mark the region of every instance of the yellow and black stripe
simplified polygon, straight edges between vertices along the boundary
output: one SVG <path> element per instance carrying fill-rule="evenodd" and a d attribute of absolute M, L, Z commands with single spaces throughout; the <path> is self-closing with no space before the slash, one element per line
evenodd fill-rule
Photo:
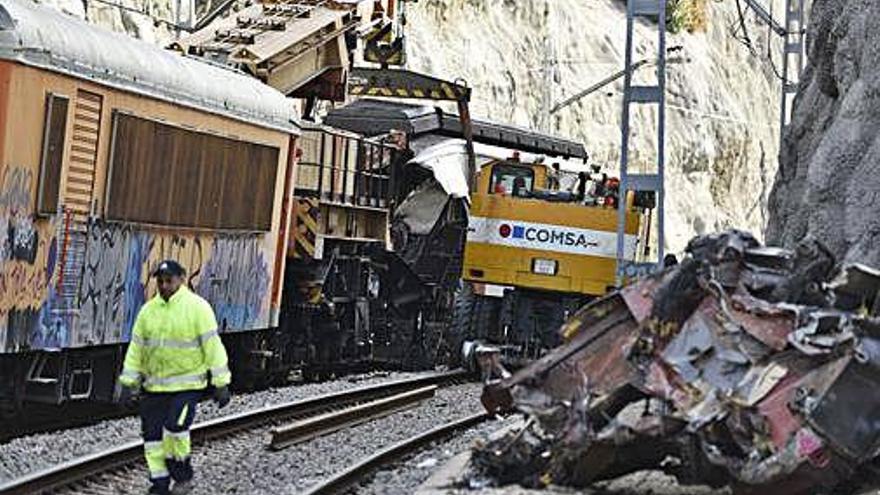
<path fill-rule="evenodd" d="M 318 232 L 320 213 L 319 201 L 315 198 L 294 198 L 294 225 L 292 231 L 293 241 L 291 245 L 290 253 L 293 258 L 304 259 L 312 259 L 315 254 L 315 245 Z"/>
<path fill-rule="evenodd" d="M 392 22 L 388 22 L 383 25 L 376 28 L 365 36 L 364 59 L 367 61 L 387 65 L 395 65 L 400 66 L 406 62 L 403 38 L 395 38 L 392 30 L 393 26 Z"/>
<path fill-rule="evenodd" d="M 380 68 L 365 68 L 360 67 L 351 69 L 348 80 L 348 90 L 351 95 L 360 96 L 390 97 L 460 101 L 469 101 L 471 89 L 464 83 L 453 82 L 402 69 Z"/>
<path fill-rule="evenodd" d="M 455 88 L 451 84 L 442 83 L 433 89 L 425 89 L 401 87 L 370 87 L 363 85 L 350 84 L 349 93 L 356 96 L 400 97 L 403 98 L 416 98 L 421 99 L 428 98 L 436 100 L 457 100 L 459 95 Z"/>

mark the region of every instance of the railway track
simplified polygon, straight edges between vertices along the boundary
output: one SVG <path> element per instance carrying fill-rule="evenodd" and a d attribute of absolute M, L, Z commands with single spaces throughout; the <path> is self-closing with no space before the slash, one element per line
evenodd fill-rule
<path fill-rule="evenodd" d="M 127 410 L 115 404 L 111 405 L 97 404 L 81 404 L 76 403 L 60 406 L 38 404 L 30 405 L 22 411 L 10 418 L 0 417 L 0 444 L 19 437 L 91 425 L 99 421 L 123 418 L 135 414 L 135 409 Z"/>
<path fill-rule="evenodd" d="M 200 445 L 250 432 L 271 429 L 273 440 L 268 447 L 278 449 L 410 407 L 433 394 L 437 387 L 460 383 L 471 377 L 466 371 L 453 371 L 363 387 L 266 407 L 200 423 L 194 426 L 191 432 L 194 445 Z M 86 456 L 0 484 L 0 494 L 39 493 L 55 493 L 70 490 L 86 493 L 119 493 L 119 486 L 134 476 L 133 471 L 138 471 L 137 479 L 142 481 L 142 441 L 134 441 Z"/>
<path fill-rule="evenodd" d="M 432 443 L 450 436 L 458 432 L 472 427 L 490 418 L 489 414 L 480 412 L 457 420 L 448 422 L 429 431 L 417 434 L 409 438 L 394 444 L 370 456 L 361 459 L 347 468 L 320 482 L 305 492 L 305 495 L 327 495 L 341 492 L 369 479 L 372 474 L 380 468 L 392 465 L 400 461 L 407 456 L 419 450 L 428 446 Z"/>

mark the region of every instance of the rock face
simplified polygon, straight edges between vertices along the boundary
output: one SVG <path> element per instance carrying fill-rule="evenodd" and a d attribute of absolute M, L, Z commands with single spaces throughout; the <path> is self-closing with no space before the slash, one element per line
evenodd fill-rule
<path fill-rule="evenodd" d="M 174 32 L 169 23 L 188 20 L 189 16 L 185 9 L 188 2 L 177 2 L 177 0 L 122 0 L 116 3 L 126 6 L 132 10 L 122 9 L 102 3 L 94 2 L 87 0 L 38 0 L 43 3 L 69 14 L 115 31 L 125 32 L 137 38 L 153 43 L 164 45 L 173 39 Z M 137 11 L 149 13 L 149 17 L 137 12 Z M 179 15 L 177 5 L 182 6 Z"/>
<path fill-rule="evenodd" d="M 875 0 L 815 0 L 812 9 L 812 22 L 808 34 L 809 61 L 795 104 L 792 124 L 785 136 L 776 183 L 770 198 L 770 221 L 767 232 L 769 241 L 790 246 L 810 233 L 822 241 L 839 257 L 876 266 L 880 261 L 880 252 L 877 248 L 880 223 L 875 207 L 880 201 L 880 4 Z"/>
<path fill-rule="evenodd" d="M 594 161 L 616 170 L 619 161 L 622 79 L 547 117 L 545 101 L 557 102 L 622 69 L 625 46 L 625 2 L 618 0 L 537 0 L 525 1 L 493 0 L 420 0 L 407 10 L 410 68 L 449 78 L 463 77 L 474 89 L 473 114 L 547 130 L 584 142 Z M 684 47 L 673 56 L 690 58 L 690 63 L 669 65 L 667 91 L 667 245 L 674 251 L 680 251 L 692 236 L 733 226 L 761 233 L 766 222 L 766 201 L 776 169 L 780 83 L 762 57 L 754 55 L 732 35 L 740 25 L 735 1 L 709 2 L 707 31 L 667 36 L 667 45 Z M 630 157 L 635 166 L 646 166 L 655 160 L 655 110 L 645 107 L 633 113 Z M 653 56 L 656 25 L 644 23 L 637 27 L 637 39 L 641 42 L 635 59 Z M 766 55 L 766 29 L 747 16 L 746 25 L 756 50 Z M 638 80 L 646 83 L 653 78 L 653 70 L 645 67 L 635 73 Z M 543 69 L 551 67 L 549 95 Z M 773 11 L 782 12 L 782 2 L 776 1 Z M 545 64 L 544 60 L 556 58 L 557 64 Z"/>
<path fill-rule="evenodd" d="M 622 79 L 551 115 L 546 108 L 621 69 L 625 44 L 625 3 L 621 0 L 422 0 L 406 4 L 409 68 L 449 79 L 463 78 L 474 88 L 472 115 L 537 128 L 585 142 L 593 160 L 614 172 L 619 164 Z M 679 252 L 692 236 L 735 226 L 755 232 L 764 231 L 767 199 L 776 170 L 779 84 L 770 67 L 733 36 L 740 24 L 735 2 L 709 2 L 707 31 L 668 36 L 668 46 L 682 46 L 675 56 L 689 59 L 689 63 L 671 65 L 667 76 L 667 248 Z M 157 42 L 167 42 L 173 34 L 163 25 L 154 26 L 148 18 L 89 1 L 87 10 L 81 0 L 45 0 L 110 28 Z M 635 171 L 655 161 L 655 109 L 644 107 L 633 113 L 630 157 Z M 177 3 L 171 0 L 123 0 L 126 5 L 148 10 L 159 18 L 173 18 Z M 656 26 L 645 22 L 637 27 L 637 59 L 653 57 Z M 745 23 L 757 52 L 766 51 L 765 29 L 748 17 Z M 649 66 L 636 71 L 636 80 L 647 84 L 655 72 Z M 773 0 L 775 13 L 781 11 L 781 0 Z"/>

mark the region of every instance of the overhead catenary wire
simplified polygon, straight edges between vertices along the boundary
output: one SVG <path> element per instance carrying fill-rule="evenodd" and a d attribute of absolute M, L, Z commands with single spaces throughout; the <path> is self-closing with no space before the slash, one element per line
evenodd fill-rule
<path fill-rule="evenodd" d="M 557 103 L 551 108 L 549 113 L 552 114 L 570 105 L 586 96 L 623 77 L 629 72 L 633 72 L 638 69 L 647 66 L 656 66 L 656 61 L 649 59 L 643 59 L 633 63 L 627 70 L 626 68 L 614 73 L 592 85 L 565 99 Z M 690 59 L 683 57 L 672 57 L 666 60 L 667 64 L 686 63 L 690 62 Z M 671 52 L 681 50 L 682 46 L 676 46 L 668 49 L 667 52 Z"/>
<path fill-rule="evenodd" d="M 777 79 L 786 84 L 790 83 L 779 70 L 772 56 L 770 46 L 772 42 L 770 34 L 771 31 L 784 38 L 788 33 L 785 29 L 776 22 L 771 10 L 769 12 L 761 7 L 755 0 L 744 0 L 748 5 L 764 23 L 768 25 L 767 48 L 767 53 L 764 57 L 757 51 L 749 33 L 745 20 L 745 13 L 740 0 L 736 0 L 737 12 L 737 23 L 741 34 L 737 34 L 737 30 L 733 29 L 732 36 L 746 47 L 752 55 L 757 58 L 764 58 Z"/>

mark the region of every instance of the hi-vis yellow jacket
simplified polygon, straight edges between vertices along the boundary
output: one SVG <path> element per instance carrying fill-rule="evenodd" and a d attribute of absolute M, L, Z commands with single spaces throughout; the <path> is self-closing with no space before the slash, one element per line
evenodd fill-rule
<path fill-rule="evenodd" d="M 229 385 L 231 379 L 226 352 L 218 333 L 218 328 L 214 313 L 209 303 L 182 285 L 169 300 L 165 301 L 158 294 L 143 306 L 137 316 L 119 380 L 121 385 L 134 388 L 141 386 L 148 392 L 173 392 L 207 388 L 209 376 L 211 384 L 217 387 Z"/>

